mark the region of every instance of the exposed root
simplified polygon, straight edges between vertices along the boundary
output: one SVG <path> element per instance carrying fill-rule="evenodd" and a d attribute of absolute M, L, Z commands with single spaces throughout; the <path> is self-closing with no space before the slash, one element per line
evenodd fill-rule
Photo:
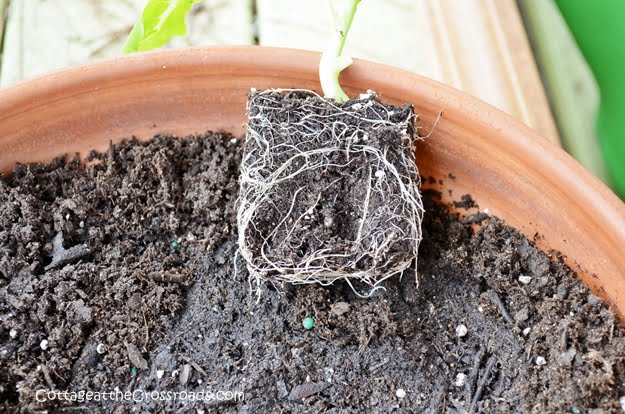
<path fill-rule="evenodd" d="M 255 288 L 260 289 L 262 279 L 277 282 L 330 284 L 338 279 L 359 280 L 371 288 L 369 294 L 385 279 L 403 271 L 416 259 L 421 236 L 423 208 L 419 192 L 419 176 L 415 165 L 414 146 L 417 136 L 414 123 L 416 116 L 410 106 L 400 108 L 381 104 L 373 92 L 342 105 L 325 100 L 311 91 L 291 90 L 269 90 L 251 93 L 248 104 L 248 130 L 241 170 L 238 209 L 239 251 L 246 264 Z"/>

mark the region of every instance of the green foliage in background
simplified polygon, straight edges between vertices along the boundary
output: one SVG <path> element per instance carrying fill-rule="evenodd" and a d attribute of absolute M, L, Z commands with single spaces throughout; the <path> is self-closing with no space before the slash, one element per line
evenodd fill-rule
<path fill-rule="evenodd" d="M 182 36 L 186 35 L 187 31 L 185 19 L 186 15 L 190 10 L 193 4 L 200 0 L 149 0 L 140 18 L 135 24 L 123 48 L 123 53 L 128 53 L 153 50 L 164 45 L 174 36 Z"/>
<path fill-rule="evenodd" d="M 625 200 L 625 75 L 625 5 L 623 0 L 606 0 L 595 2 L 556 0 L 557 4 L 583 54 L 592 70 L 600 90 L 600 103 L 596 121 L 596 128 L 602 153 L 615 191 Z"/>

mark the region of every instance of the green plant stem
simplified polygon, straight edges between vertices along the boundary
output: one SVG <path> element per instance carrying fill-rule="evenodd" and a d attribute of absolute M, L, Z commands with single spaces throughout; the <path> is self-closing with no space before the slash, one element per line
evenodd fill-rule
<path fill-rule="evenodd" d="M 344 9 L 335 15 L 335 19 L 338 25 L 337 31 L 333 35 L 327 49 L 322 54 L 319 66 L 319 77 L 323 92 L 326 98 L 334 99 L 337 102 L 346 102 L 349 98 L 339 84 L 339 76 L 341 72 L 352 63 L 352 59 L 346 56 L 342 56 L 343 48 L 358 6 L 361 0 L 344 0 Z"/>

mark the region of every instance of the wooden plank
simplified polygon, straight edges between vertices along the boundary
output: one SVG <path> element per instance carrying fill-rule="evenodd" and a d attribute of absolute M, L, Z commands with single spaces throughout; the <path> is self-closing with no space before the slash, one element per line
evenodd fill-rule
<path fill-rule="evenodd" d="M 427 66 L 426 55 L 418 52 L 413 44 L 415 38 L 419 37 L 422 30 L 415 21 L 416 11 L 415 2 L 411 0 L 372 1 L 363 1 L 359 7 L 357 17 L 353 23 L 349 38 L 345 46 L 345 53 L 351 56 L 389 64 L 411 71 L 417 71 Z M 267 46 L 287 47 L 321 51 L 325 46 L 330 34 L 334 29 L 328 1 L 290 0 L 257 0 L 257 15 L 259 44 Z M 409 49 L 403 49 L 408 45 Z"/>
<path fill-rule="evenodd" d="M 545 80 L 559 128 L 564 148 L 594 174 L 604 181 L 609 179 L 597 139 L 595 119 L 599 103 L 599 91 L 591 71 L 578 48 L 573 37 L 553 0 L 522 0 L 520 4 L 538 57 L 538 61 Z"/>
<path fill-rule="evenodd" d="M 544 136 L 557 144 L 558 135 L 516 4 L 513 0 L 395 0 L 391 1 L 362 1 L 345 49 L 350 55 L 396 66 L 449 84 L 476 96 L 511 114 L 539 131 Z M 306 0 L 257 0 L 259 39 L 262 45 L 322 50 L 332 27 L 329 8 Z"/>
<path fill-rule="evenodd" d="M 254 44 L 254 33 L 252 9 L 254 0 L 204 0 L 195 5 L 188 20 L 188 36 L 171 39 L 169 46 L 174 47 L 221 45 Z"/>
<path fill-rule="evenodd" d="M 92 59 L 115 56 L 119 54 L 126 37 L 147 0 L 17 0 L 11 2 L 4 45 L 4 61 L 0 74 L 0 85 L 5 85 L 55 69 Z M 171 46 L 230 44 L 249 44 L 253 42 L 251 0 L 205 0 L 194 7 L 189 20 L 189 37 L 172 41 Z"/>

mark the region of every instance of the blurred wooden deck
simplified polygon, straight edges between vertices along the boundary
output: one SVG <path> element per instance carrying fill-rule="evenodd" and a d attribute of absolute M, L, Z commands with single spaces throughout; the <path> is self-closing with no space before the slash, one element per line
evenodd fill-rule
<path fill-rule="evenodd" d="M 534 128 L 550 141 L 559 142 L 558 135 L 545 93 L 515 0 L 366 0 L 361 3 L 346 49 L 350 55 L 399 67 L 452 85 L 482 99 L 507 112 Z M 0 71 L 0 85 L 7 85 L 51 70 L 96 58 L 116 56 L 146 0 L 0 0 L 0 12 L 8 4 Z M 195 7 L 189 22 L 190 36 L 172 41 L 170 46 L 233 44 L 256 44 L 322 50 L 331 29 L 330 12 L 326 2 L 306 0 L 204 0 Z"/>

